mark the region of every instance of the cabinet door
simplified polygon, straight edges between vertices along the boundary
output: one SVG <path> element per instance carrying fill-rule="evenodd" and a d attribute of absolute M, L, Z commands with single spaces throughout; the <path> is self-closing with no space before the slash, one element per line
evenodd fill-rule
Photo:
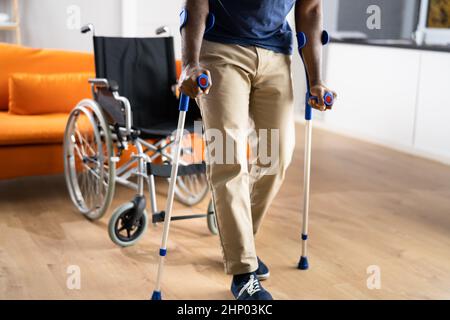
<path fill-rule="evenodd" d="M 416 92 L 419 74 L 420 52 L 412 50 L 345 44 L 331 44 L 329 48 L 326 77 L 329 86 L 337 91 L 338 97 L 334 111 L 326 114 L 325 124 L 330 127 L 346 133 L 393 146 L 411 148 L 413 144 L 413 135 L 416 100 Z"/>
<path fill-rule="evenodd" d="M 423 52 L 421 62 L 421 77 L 419 87 L 418 103 L 415 142 L 415 147 L 420 150 L 437 156 L 450 158 L 450 53 Z"/>

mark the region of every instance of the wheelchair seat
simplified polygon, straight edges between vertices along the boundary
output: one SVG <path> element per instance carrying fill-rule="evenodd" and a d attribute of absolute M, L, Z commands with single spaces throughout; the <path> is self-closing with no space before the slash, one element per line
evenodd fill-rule
<path fill-rule="evenodd" d="M 140 137 L 143 139 L 159 139 L 167 137 L 173 134 L 174 131 L 177 130 L 177 121 L 170 121 L 168 122 L 164 122 L 157 125 L 152 126 L 152 128 L 137 128 L 141 131 Z M 186 122 L 184 129 L 192 134 L 194 131 L 194 119 L 189 119 L 192 121 Z"/>
<path fill-rule="evenodd" d="M 96 77 L 106 79 L 117 83 L 118 93 L 130 101 L 134 129 L 140 130 L 142 139 L 161 138 L 170 136 L 177 127 L 178 113 L 178 100 L 173 90 L 177 82 L 176 65 L 174 50 L 173 37 L 134 38 L 112 37 L 94 36 L 94 45 Z M 186 129 L 192 132 L 194 125 L 194 121 L 201 118 L 200 113 L 195 101 L 191 98 L 191 107 L 186 119 Z"/>

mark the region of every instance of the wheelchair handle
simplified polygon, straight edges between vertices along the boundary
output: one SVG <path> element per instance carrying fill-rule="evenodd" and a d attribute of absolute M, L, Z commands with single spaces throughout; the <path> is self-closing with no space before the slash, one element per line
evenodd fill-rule
<path fill-rule="evenodd" d="M 179 111 L 183 111 L 187 112 L 189 107 L 190 97 L 184 94 L 181 94 L 180 99 L 179 107 Z M 209 77 L 205 74 L 203 74 L 198 77 L 196 82 L 197 82 L 198 87 L 203 90 L 207 89 L 209 86 Z"/>
<path fill-rule="evenodd" d="M 93 24 L 89 23 L 89 24 L 82 26 L 80 30 L 82 34 L 87 34 L 85 33 L 91 32 L 95 33 L 95 29 Z"/>

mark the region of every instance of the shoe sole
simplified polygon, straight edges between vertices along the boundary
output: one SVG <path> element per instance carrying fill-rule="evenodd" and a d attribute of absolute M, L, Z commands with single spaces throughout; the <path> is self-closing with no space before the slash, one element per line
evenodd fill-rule
<path fill-rule="evenodd" d="M 270 272 L 263 274 L 257 274 L 257 278 L 260 282 L 261 281 L 267 280 L 270 276 Z"/>

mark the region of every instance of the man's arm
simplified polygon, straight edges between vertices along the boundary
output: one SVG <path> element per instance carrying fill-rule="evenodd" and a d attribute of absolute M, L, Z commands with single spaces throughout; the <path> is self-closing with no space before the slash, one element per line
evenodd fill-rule
<path fill-rule="evenodd" d="M 181 92 L 188 95 L 192 98 L 196 98 L 204 92 L 198 88 L 196 80 L 199 75 L 206 73 L 210 79 L 210 87 L 211 85 L 211 77 L 209 71 L 200 66 L 199 61 L 200 51 L 206 26 L 206 21 L 209 11 L 209 4 L 208 0 L 186 0 L 184 6 L 188 13 L 188 20 L 181 33 L 182 39 L 182 59 L 183 71 L 179 83 Z M 207 95 L 209 88 L 205 92 Z"/>
<path fill-rule="evenodd" d="M 307 44 L 303 49 L 304 60 L 309 77 L 311 94 L 318 97 L 319 101 L 310 100 L 310 104 L 315 108 L 324 111 L 326 108 L 323 97 L 326 92 L 332 92 L 336 98 L 336 93 L 326 87 L 322 79 L 322 46 L 321 37 L 323 30 L 322 5 L 322 0 L 297 0 L 295 9 L 296 31 L 305 33 L 307 38 Z"/>

